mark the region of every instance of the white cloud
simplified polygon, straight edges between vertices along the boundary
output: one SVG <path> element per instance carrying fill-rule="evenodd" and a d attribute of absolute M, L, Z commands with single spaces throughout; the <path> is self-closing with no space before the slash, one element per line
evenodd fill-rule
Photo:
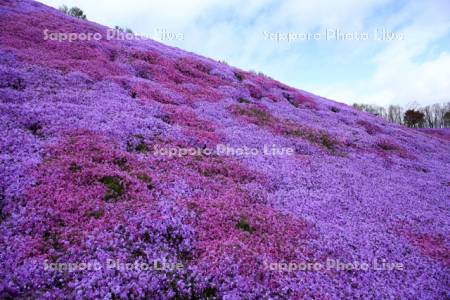
<path fill-rule="evenodd" d="M 352 83 L 340 84 L 334 84 L 330 86 L 318 85 L 314 87 L 317 93 L 349 103 L 358 102 L 368 103 L 381 105 L 396 104 L 406 105 L 413 102 L 417 102 L 423 105 L 439 102 L 450 101 L 450 52 L 445 49 L 430 57 L 423 59 L 433 48 L 433 44 L 441 38 L 449 34 L 450 24 L 450 14 L 445 9 L 446 3 L 442 1 L 433 1 L 425 2 L 413 1 L 399 13 L 390 17 L 387 25 L 392 29 L 406 23 L 402 30 L 405 36 L 404 40 L 388 43 L 378 55 L 372 59 L 376 67 L 374 72 L 371 76 Z"/>

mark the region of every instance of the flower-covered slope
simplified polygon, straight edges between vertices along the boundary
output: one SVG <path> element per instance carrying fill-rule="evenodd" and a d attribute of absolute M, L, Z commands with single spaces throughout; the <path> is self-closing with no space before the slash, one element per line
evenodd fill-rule
<path fill-rule="evenodd" d="M 274 80 L 152 41 L 99 40 L 64 42 L 44 39 L 44 31 L 70 33 L 106 33 L 107 28 L 91 22 L 75 19 L 36 2 L 25 0 L 0 0 L 0 255 L 0 298 L 91 299 L 341 299 L 345 298 L 408 299 L 443 299 L 448 297 L 449 267 L 450 144 L 448 134 L 413 130 L 394 125 L 344 105 L 287 86 Z M 257 154 L 225 155 L 164 155 L 163 149 L 213 149 L 218 145 L 259 150 Z M 284 271 L 274 268 L 282 263 L 316 263 L 325 265 L 328 260 L 371 264 L 368 270 L 330 268 Z M 133 264 L 160 262 L 180 264 L 181 268 L 105 268 L 108 259 Z M 103 266 L 93 269 L 60 270 L 47 267 L 96 262 Z M 293 155 L 266 155 L 263 147 L 292 148 Z M 403 264 L 403 270 L 374 269 L 373 261 Z"/>

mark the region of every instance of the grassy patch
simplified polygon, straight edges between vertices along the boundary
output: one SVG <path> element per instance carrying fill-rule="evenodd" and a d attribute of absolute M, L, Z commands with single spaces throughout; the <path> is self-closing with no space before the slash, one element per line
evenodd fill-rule
<path fill-rule="evenodd" d="M 131 252 L 131 256 L 133 260 L 134 260 L 138 259 L 142 257 L 142 258 L 146 258 L 147 256 L 146 254 L 142 249 L 138 248 L 136 249 L 135 249 Z"/>
<path fill-rule="evenodd" d="M 247 108 L 237 107 L 236 112 L 237 114 L 249 117 L 256 123 L 262 125 L 268 124 L 272 121 L 272 117 L 269 113 L 264 110 L 260 108 L 256 107 Z"/>
<path fill-rule="evenodd" d="M 321 133 L 320 136 L 320 142 L 322 145 L 323 146 L 329 150 L 333 151 L 334 149 L 335 151 L 336 144 L 335 140 L 332 138 L 326 133 Z"/>
<path fill-rule="evenodd" d="M 248 219 L 245 217 L 241 217 L 238 222 L 235 226 L 236 228 L 247 232 L 252 233 L 256 230 L 254 228 L 250 226 Z"/>
<path fill-rule="evenodd" d="M 132 152 L 145 153 L 149 151 L 148 145 L 145 142 L 144 136 L 140 134 L 137 134 L 132 136 L 132 140 L 129 140 L 127 143 L 127 151 Z"/>
<path fill-rule="evenodd" d="M 332 106 L 334 107 L 331 107 L 331 111 L 335 113 L 341 112 L 340 111 L 340 109 L 336 107 Z"/>
<path fill-rule="evenodd" d="M 144 142 L 140 142 L 137 146 L 136 144 L 135 150 L 140 153 L 146 153 L 148 151 L 148 147 Z"/>
<path fill-rule="evenodd" d="M 43 128 L 41 124 L 36 122 L 27 126 L 27 129 L 35 136 L 41 137 L 43 136 L 42 131 Z"/>
<path fill-rule="evenodd" d="M 100 179 L 100 182 L 104 184 L 107 189 L 104 196 L 104 200 L 108 202 L 111 201 L 115 200 L 124 194 L 124 187 L 119 177 L 113 176 L 105 176 Z"/>
<path fill-rule="evenodd" d="M 154 186 L 153 182 L 151 178 L 151 177 L 144 173 L 141 173 L 137 175 L 137 178 L 146 184 L 148 190 L 153 190 Z"/>
<path fill-rule="evenodd" d="M 142 240 L 146 243 L 150 243 L 152 239 L 151 238 L 150 232 L 147 230 L 146 230 L 143 235 Z"/>
<path fill-rule="evenodd" d="M 201 292 L 201 298 L 199 299 L 216 299 L 217 295 L 217 288 L 213 287 L 205 287 Z"/>
<path fill-rule="evenodd" d="M 297 108 L 299 107 L 298 103 L 294 101 L 294 97 L 289 93 L 283 92 L 282 94 L 285 99 L 292 105 Z"/>
<path fill-rule="evenodd" d="M 386 151 L 389 151 L 398 150 L 398 146 L 388 141 L 381 141 L 377 143 L 378 147 Z"/>
<path fill-rule="evenodd" d="M 9 84 L 9 87 L 15 90 L 19 91 L 23 91 L 26 87 L 24 80 L 22 78 L 18 78 Z"/>
<path fill-rule="evenodd" d="M 307 133 L 303 130 L 299 128 L 295 128 L 293 129 L 289 129 L 284 132 L 284 134 L 288 136 L 299 137 L 307 137 Z"/>
<path fill-rule="evenodd" d="M 99 210 L 95 210 L 87 211 L 85 215 L 88 217 L 92 218 L 99 219 L 102 217 L 103 217 L 105 211 L 102 209 L 97 209 Z"/>
<path fill-rule="evenodd" d="M 324 132 L 321 132 L 317 133 L 310 130 L 306 130 L 301 128 L 290 128 L 285 131 L 284 134 L 288 136 L 304 138 L 311 142 L 311 143 L 320 145 L 328 150 L 332 151 L 336 150 L 336 147 L 337 143 L 335 139 L 331 137 L 328 133 Z"/>
<path fill-rule="evenodd" d="M 238 79 L 241 83 L 245 78 L 243 74 L 238 72 L 234 72 L 234 74 L 237 80 Z"/>
<path fill-rule="evenodd" d="M 239 98 L 238 101 L 239 103 L 243 103 L 248 104 L 252 102 L 244 98 Z"/>
<path fill-rule="evenodd" d="M 117 165 L 121 170 L 126 170 L 128 168 L 127 163 L 127 159 L 122 157 L 120 158 L 116 158 L 113 160 L 113 164 Z"/>
<path fill-rule="evenodd" d="M 69 167 L 69 169 L 72 173 L 76 173 L 81 171 L 82 167 L 77 164 L 78 163 L 72 162 Z"/>
<path fill-rule="evenodd" d="M 57 251 L 61 251 L 64 249 L 64 245 L 61 243 L 59 234 L 57 232 L 51 231 L 44 231 L 42 237 L 43 240 L 46 246 Z"/>

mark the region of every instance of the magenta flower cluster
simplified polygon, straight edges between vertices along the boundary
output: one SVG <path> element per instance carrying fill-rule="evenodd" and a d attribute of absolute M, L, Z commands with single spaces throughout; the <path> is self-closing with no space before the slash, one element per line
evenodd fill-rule
<path fill-rule="evenodd" d="M 43 32 L 106 34 L 107 28 L 88 21 L 78 20 L 32 0 L 0 0 L 0 225 L 0 299 L 440 299 L 449 298 L 450 132 L 442 130 L 416 130 L 402 127 L 344 105 L 285 85 L 261 74 L 246 71 L 149 40 L 87 40 L 65 41 L 45 40 Z M 286 147 L 294 149 L 294 155 L 268 156 L 263 154 L 234 156 L 206 155 L 166 157 L 156 154 L 154 148 L 212 148 L 220 144 L 235 147 Z M 326 268 L 306 271 L 272 270 L 268 265 L 315 263 L 324 265 L 330 260 L 351 264 L 365 263 L 371 266 L 368 270 Z M 100 264 L 99 268 L 60 269 L 54 266 L 85 265 Z M 402 270 L 390 270 L 387 265 L 402 264 Z M 122 267 L 107 267 L 110 261 L 118 262 Z M 373 261 L 386 263 L 373 269 Z"/>

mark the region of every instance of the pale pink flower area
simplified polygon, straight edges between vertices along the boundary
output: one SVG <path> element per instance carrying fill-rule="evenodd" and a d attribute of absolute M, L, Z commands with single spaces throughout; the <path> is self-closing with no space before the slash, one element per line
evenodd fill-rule
<path fill-rule="evenodd" d="M 408 129 L 327 99 L 285 85 L 265 76 L 237 69 L 222 63 L 149 40 L 120 41 L 116 40 L 60 41 L 44 40 L 44 31 L 106 33 L 107 27 L 67 16 L 56 10 L 29 0 L 0 0 L 0 271 L 0 299 L 445 299 L 449 297 L 449 274 L 450 144 L 448 131 Z M 249 147 L 257 152 L 239 155 L 204 154 L 204 149 L 214 149 L 221 145 L 237 148 Z M 188 149 L 198 149 L 201 154 L 165 155 L 154 149 Z M 284 265 L 315 263 L 323 267 L 313 270 L 287 270 Z M 329 261 L 351 264 L 369 264 L 369 269 L 327 267 Z M 292 149 L 291 155 L 268 155 L 263 149 L 275 147 Z M 130 265 L 123 267 L 107 265 L 112 261 Z M 79 266 L 71 270 L 58 268 L 70 264 Z M 394 264 L 403 266 L 398 269 L 388 269 Z"/>

